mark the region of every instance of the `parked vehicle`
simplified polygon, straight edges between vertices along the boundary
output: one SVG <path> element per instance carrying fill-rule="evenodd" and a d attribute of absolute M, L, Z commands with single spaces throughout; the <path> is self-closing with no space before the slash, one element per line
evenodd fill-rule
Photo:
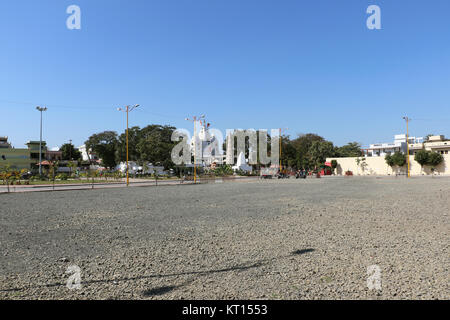
<path fill-rule="evenodd" d="M 278 179 L 289 179 L 290 177 L 290 176 L 286 174 L 281 172 L 282 173 L 278 173 L 277 176 Z"/>
<path fill-rule="evenodd" d="M 295 176 L 297 180 L 298 179 L 306 179 L 307 175 L 306 171 L 304 170 L 298 170 Z"/>
<path fill-rule="evenodd" d="M 271 179 L 276 176 L 277 176 L 278 172 L 278 168 L 261 168 L 260 174 L 260 178 L 263 179 Z"/>

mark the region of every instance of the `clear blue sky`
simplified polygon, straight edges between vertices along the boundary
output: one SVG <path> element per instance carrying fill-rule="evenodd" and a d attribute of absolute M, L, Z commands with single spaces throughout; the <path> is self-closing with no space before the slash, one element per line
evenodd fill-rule
<path fill-rule="evenodd" d="M 48 106 L 44 121 L 44 137 L 50 147 L 57 146 L 71 139 L 79 146 L 93 133 L 105 130 L 124 131 L 125 115 L 116 111 L 117 106 L 139 103 L 142 107 L 130 115 L 130 124 L 142 126 L 155 123 L 192 128 L 192 124 L 183 120 L 187 116 L 205 113 L 214 127 L 224 130 L 228 128 L 266 128 L 289 127 L 289 134 L 315 132 L 339 145 L 352 141 L 358 141 L 364 144 L 391 141 L 394 134 L 403 132 L 405 127 L 402 116 L 406 114 L 416 120 L 411 123 L 411 135 L 450 134 L 450 1 L 378 0 L 307 0 L 129 0 L 38 0 L 9 0 L 0 3 L 0 134 L 9 136 L 15 147 L 22 147 L 27 140 L 39 140 L 39 114 L 35 109 L 36 105 Z M 369 4 L 380 5 L 382 15 L 382 30 L 368 30 L 366 26 L 366 10 Z M 82 30 L 66 29 L 66 8 L 72 4 L 80 5 L 82 12 Z"/>

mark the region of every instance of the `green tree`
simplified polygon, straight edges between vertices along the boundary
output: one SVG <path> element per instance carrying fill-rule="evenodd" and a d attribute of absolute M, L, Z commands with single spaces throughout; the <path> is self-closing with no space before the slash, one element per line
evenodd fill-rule
<path fill-rule="evenodd" d="M 399 152 L 395 152 L 393 156 L 392 157 L 393 160 L 395 165 L 401 168 L 402 167 L 406 164 L 407 161 L 406 156 L 404 153 Z"/>
<path fill-rule="evenodd" d="M 436 167 L 441 164 L 444 160 L 443 156 L 439 153 L 435 152 L 430 152 L 429 157 L 428 165 L 430 166 L 433 173 L 434 173 Z"/>
<path fill-rule="evenodd" d="M 339 157 L 358 157 L 363 156 L 363 153 L 361 149 L 361 145 L 357 142 L 351 142 L 346 145 L 336 148 L 336 156 Z"/>
<path fill-rule="evenodd" d="M 79 164 L 75 161 L 69 161 L 67 165 L 70 169 L 70 176 L 75 172 L 76 172 L 78 165 Z"/>
<path fill-rule="evenodd" d="M 394 167 L 398 167 L 399 168 L 403 167 L 406 163 L 406 155 L 400 152 L 396 152 L 392 155 L 386 155 L 385 159 L 387 164 L 394 170 Z"/>
<path fill-rule="evenodd" d="M 334 175 L 336 170 L 336 169 L 338 165 L 338 164 L 337 160 L 333 160 L 331 161 L 331 165 L 333 172 Z"/>
<path fill-rule="evenodd" d="M 129 128 L 128 137 L 128 146 L 129 154 L 128 156 L 130 161 L 134 161 L 139 162 L 140 160 L 140 155 L 137 146 L 140 141 L 142 137 L 142 131 L 140 127 L 136 126 Z M 116 153 L 116 162 L 126 161 L 126 131 L 118 137 L 118 143 Z"/>
<path fill-rule="evenodd" d="M 282 150 L 281 155 L 281 161 L 284 168 L 286 169 L 286 167 L 297 168 L 297 164 L 296 157 L 297 151 L 294 146 L 289 139 L 289 136 L 282 136 L 281 141 Z"/>
<path fill-rule="evenodd" d="M 333 157 L 335 154 L 335 150 L 332 142 L 326 141 L 314 141 L 311 145 L 309 151 L 308 151 L 311 162 L 312 163 L 317 167 L 319 167 L 324 164 L 324 163 L 328 157 Z"/>
<path fill-rule="evenodd" d="M 171 139 L 172 134 L 176 128 L 171 126 L 149 125 L 141 130 L 141 135 L 136 147 L 139 155 L 139 162 L 148 161 L 154 164 L 159 162 L 163 165 L 165 169 L 173 168 L 174 164 L 171 160 L 171 152 L 175 144 Z"/>
<path fill-rule="evenodd" d="M 60 151 L 62 152 L 62 160 L 77 160 L 81 159 L 82 156 L 80 151 L 74 147 L 74 145 L 70 143 L 66 143 L 61 146 L 59 150 Z"/>
<path fill-rule="evenodd" d="M 118 142 L 117 133 L 113 131 L 105 131 L 100 133 L 92 135 L 85 143 L 88 150 L 90 149 L 98 155 L 102 160 L 103 166 L 110 168 L 114 168 L 116 165 L 116 154 Z"/>
<path fill-rule="evenodd" d="M 385 156 L 385 160 L 388 165 L 392 168 L 395 166 L 394 159 L 393 161 L 392 155 L 388 154 Z"/>
<path fill-rule="evenodd" d="M 389 154 L 385 156 L 385 161 L 391 168 L 393 172 L 395 167 L 399 167 L 399 168 L 404 166 L 406 162 L 406 155 L 402 154 L 404 153 L 397 152 L 392 155 Z"/>
<path fill-rule="evenodd" d="M 290 141 L 289 143 L 294 147 L 296 151 L 294 160 L 296 164 L 296 168 L 301 169 L 299 168 L 308 169 L 314 168 L 315 164 L 311 159 L 310 154 L 309 154 L 311 146 L 313 142 L 322 142 L 326 140 L 322 137 L 313 133 L 309 133 L 305 134 L 298 135 L 296 139 Z"/>
<path fill-rule="evenodd" d="M 421 150 L 420 150 L 416 153 L 414 158 L 416 162 L 418 162 L 421 166 L 421 171 L 423 171 L 423 167 L 429 163 L 430 153 L 429 151 L 423 149 Z"/>

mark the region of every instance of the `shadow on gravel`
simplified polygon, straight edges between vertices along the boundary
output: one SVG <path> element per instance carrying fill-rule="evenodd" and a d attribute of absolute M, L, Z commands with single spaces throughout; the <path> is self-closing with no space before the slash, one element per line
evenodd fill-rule
<path fill-rule="evenodd" d="M 162 295 L 180 287 L 181 286 L 161 286 L 163 287 L 159 287 L 143 291 L 143 296 L 148 297 L 153 296 Z"/>
<path fill-rule="evenodd" d="M 143 276 L 131 277 L 127 277 L 116 279 L 98 280 L 94 280 L 82 281 L 83 285 L 89 284 L 102 283 L 114 283 L 124 281 L 130 281 L 146 279 L 155 278 L 172 277 L 176 276 L 189 275 L 203 275 L 233 271 L 244 271 L 249 269 L 256 268 L 263 265 L 262 262 L 258 262 L 251 265 L 237 266 L 226 268 L 214 270 L 185 272 L 168 274 L 162 274 Z M 165 286 L 144 291 L 143 294 L 147 296 L 164 294 L 165 293 L 187 284 L 192 281 L 189 281 L 179 286 Z M 4 292 L 19 291 L 24 290 L 28 288 L 49 288 L 51 287 L 66 286 L 66 283 L 54 283 L 48 284 L 31 286 L 20 288 L 16 288 L 4 289 L 0 290 L 0 292 Z"/>
<path fill-rule="evenodd" d="M 176 274 L 165 275 L 161 275 L 161 277 L 171 276 L 188 275 L 193 275 L 200 276 L 210 274 L 227 272 L 232 271 L 244 271 L 250 269 L 259 267 L 263 265 L 263 262 L 258 262 L 251 265 L 243 266 L 237 266 L 215 270 L 188 272 Z M 143 291 L 142 294 L 144 297 L 148 297 L 162 295 L 169 292 L 192 283 L 195 279 L 191 278 L 182 284 L 177 286 L 165 286 L 154 288 L 147 290 Z"/>
<path fill-rule="evenodd" d="M 271 263 L 274 261 L 290 257 L 296 255 L 301 255 L 315 251 L 313 248 L 307 248 L 305 249 L 300 249 L 292 252 L 286 256 L 280 256 L 273 258 L 261 260 L 252 264 L 234 266 L 226 268 L 201 271 L 194 271 L 177 273 L 167 274 L 157 274 L 144 276 L 130 277 L 125 277 L 117 279 L 97 280 L 82 281 L 83 285 L 99 283 L 115 283 L 123 281 L 132 281 L 145 279 L 169 277 L 188 275 L 200 276 L 217 273 L 222 273 L 234 271 L 238 271 L 238 272 L 260 267 Z M 162 295 L 169 292 L 191 283 L 195 279 L 191 279 L 178 286 L 174 286 L 174 285 L 158 287 L 149 289 L 142 292 L 143 296 L 148 297 Z M 2 289 L 0 292 L 6 292 L 21 291 L 30 288 L 48 288 L 53 287 L 66 286 L 66 283 L 58 283 L 37 285 L 19 288 Z"/>
<path fill-rule="evenodd" d="M 290 254 L 294 255 L 300 255 L 315 251 L 315 249 L 311 248 L 306 248 L 308 249 L 303 249 L 294 251 Z"/>

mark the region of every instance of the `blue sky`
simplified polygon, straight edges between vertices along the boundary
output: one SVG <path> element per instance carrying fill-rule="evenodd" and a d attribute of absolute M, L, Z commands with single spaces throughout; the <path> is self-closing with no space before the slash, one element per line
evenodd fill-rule
<path fill-rule="evenodd" d="M 138 103 L 142 106 L 130 115 L 130 124 L 142 126 L 153 123 L 166 124 L 192 129 L 192 124 L 185 121 L 185 117 L 205 113 L 212 126 L 222 130 L 229 128 L 270 128 L 288 127 L 290 135 L 311 132 L 317 133 L 339 145 L 356 140 L 365 145 L 376 142 L 392 141 L 393 135 L 406 130 L 402 115 L 411 116 L 411 135 L 442 134 L 450 135 L 450 0 L 417 1 L 411 0 L 280 1 L 270 0 L 94 0 L 1 1 L 0 8 L 0 134 L 9 136 L 15 147 L 22 147 L 26 141 L 39 139 L 39 114 L 35 109 L 36 105 L 49 106 L 44 118 L 44 138 L 52 148 L 72 139 L 78 147 L 92 134 L 105 130 L 124 131 L 126 117 L 115 109 L 119 106 Z M 82 30 L 66 29 L 66 8 L 73 3 L 80 6 L 82 14 Z M 371 3 L 381 7 L 382 30 L 368 30 L 366 26 L 366 9 Z"/>

